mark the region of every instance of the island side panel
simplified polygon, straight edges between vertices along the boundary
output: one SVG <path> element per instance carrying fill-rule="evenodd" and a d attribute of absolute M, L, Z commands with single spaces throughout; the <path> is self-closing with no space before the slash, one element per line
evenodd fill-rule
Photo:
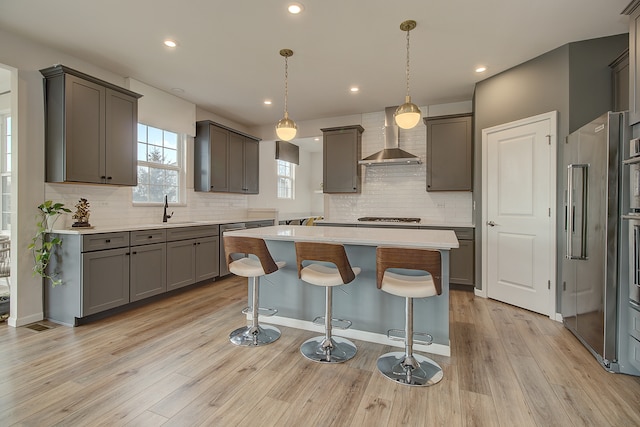
<path fill-rule="evenodd" d="M 375 246 L 344 245 L 352 266 L 360 267 L 362 271 L 354 281 L 346 285 L 335 287 L 333 295 L 333 317 L 353 321 L 352 329 L 386 335 L 388 329 L 405 329 L 405 299 L 378 290 L 376 285 Z M 274 259 L 278 261 L 284 261 L 288 264 L 280 271 L 267 276 L 261 280 L 260 295 L 260 306 L 279 309 L 277 316 L 311 322 L 315 317 L 324 315 L 325 291 L 323 287 L 308 284 L 298 279 L 294 242 L 267 240 L 267 245 Z M 414 328 L 416 332 L 426 332 L 433 336 L 434 343 L 449 346 L 449 250 L 442 250 L 442 273 L 443 291 L 441 296 L 414 300 Z M 268 318 L 264 318 L 265 323 L 269 322 Z"/>

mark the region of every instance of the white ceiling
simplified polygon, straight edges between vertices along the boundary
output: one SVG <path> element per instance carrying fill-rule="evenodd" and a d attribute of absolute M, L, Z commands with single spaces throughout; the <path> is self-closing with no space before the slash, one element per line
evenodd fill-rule
<path fill-rule="evenodd" d="M 178 95 L 209 111 L 249 127 L 275 123 L 283 116 L 284 78 L 284 59 L 278 54 L 281 48 L 293 49 L 295 55 L 289 59 L 289 114 L 297 121 L 381 111 L 387 106 L 404 103 L 406 34 L 399 29 L 400 22 L 409 19 L 417 20 L 417 28 L 411 32 L 411 93 L 414 103 L 422 106 L 471 99 L 474 83 L 569 42 L 628 32 L 627 17 L 619 14 L 630 0 L 325 0 L 300 0 L 306 9 L 297 17 L 287 13 L 285 0 L 187 0 L 182 2 L 165 0 L 112 0 L 97 2 L 82 0 L 0 0 L 0 27 L 65 52 L 125 77 L 131 77 L 167 91 L 180 87 L 184 92 Z M 176 39 L 180 46 L 172 50 L 163 46 L 162 41 L 168 37 Z M 481 63 L 489 70 L 481 75 L 473 71 Z M 361 92 L 354 94 L 348 92 L 351 85 L 357 85 Z M 264 106 L 264 99 L 271 99 L 274 105 Z"/>

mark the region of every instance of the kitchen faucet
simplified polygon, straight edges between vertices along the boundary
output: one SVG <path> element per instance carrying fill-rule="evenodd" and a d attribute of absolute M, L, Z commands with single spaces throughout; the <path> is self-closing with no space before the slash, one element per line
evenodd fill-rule
<path fill-rule="evenodd" d="M 163 222 L 167 222 L 168 219 L 172 217 L 174 212 L 172 211 L 170 215 L 167 215 L 167 211 L 168 205 L 167 195 L 165 195 L 164 198 L 164 207 L 163 218 Z"/>

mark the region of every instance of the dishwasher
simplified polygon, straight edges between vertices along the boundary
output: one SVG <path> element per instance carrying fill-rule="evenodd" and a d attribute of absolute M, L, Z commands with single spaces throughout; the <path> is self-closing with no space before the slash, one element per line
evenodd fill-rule
<path fill-rule="evenodd" d="M 219 228 L 220 236 L 219 242 L 220 246 L 219 255 L 220 256 L 219 269 L 219 275 L 220 277 L 228 275 L 230 272 L 227 265 L 226 258 L 226 254 L 224 248 L 224 241 L 223 236 L 225 231 L 231 231 L 242 230 L 248 228 L 244 222 L 239 223 L 220 224 L 220 230 Z"/>

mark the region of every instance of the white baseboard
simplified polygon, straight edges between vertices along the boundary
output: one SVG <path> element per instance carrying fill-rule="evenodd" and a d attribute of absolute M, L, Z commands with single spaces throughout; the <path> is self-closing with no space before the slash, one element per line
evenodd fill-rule
<path fill-rule="evenodd" d="M 487 298 L 487 293 L 485 289 L 480 289 L 474 288 L 474 292 L 475 296 L 481 297 L 483 298 Z"/>
<path fill-rule="evenodd" d="M 36 322 L 40 321 L 44 319 L 43 313 L 34 314 L 21 318 L 17 318 L 12 315 L 7 319 L 9 326 L 15 327 L 19 327 Z"/>
<path fill-rule="evenodd" d="M 370 332 L 353 329 L 334 329 L 333 334 L 337 336 L 370 342 L 397 347 L 404 348 L 403 342 L 391 340 L 384 334 Z M 278 325 L 322 333 L 323 328 L 314 324 L 312 322 L 278 316 L 271 316 L 267 317 L 259 316 L 259 322 L 264 323 Z M 450 357 L 450 345 L 434 344 L 428 345 L 414 344 L 414 350 L 434 354 Z M 247 314 L 247 320 L 251 319 L 250 314 Z"/>

